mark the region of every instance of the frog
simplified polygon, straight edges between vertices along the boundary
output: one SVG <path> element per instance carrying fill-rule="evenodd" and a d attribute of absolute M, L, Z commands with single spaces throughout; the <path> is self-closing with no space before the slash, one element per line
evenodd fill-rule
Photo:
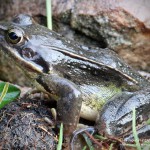
<path fill-rule="evenodd" d="M 106 113 L 101 110 L 107 110 L 106 106 L 109 101 L 113 101 L 126 93 L 126 97 L 125 97 L 119 101 L 127 100 L 127 98 L 130 94 L 141 90 L 145 87 L 149 87 L 149 82 L 127 64 L 112 50 L 108 48 L 103 49 L 97 48 L 87 48 L 75 42 L 65 38 L 61 35 L 35 22 L 30 15 L 24 14 L 19 14 L 10 21 L 0 23 L 0 47 L 3 53 L 9 57 L 25 74 L 32 84 L 34 86 L 41 91 L 48 94 L 53 99 L 57 101 L 57 123 L 59 126 L 62 122 L 64 126 L 63 132 L 65 137 L 70 137 L 75 130 L 79 121 L 80 117 L 84 118 L 88 120 L 95 121 L 98 115 L 97 124 L 101 121 L 103 121 L 98 114 L 102 111 L 104 115 Z M 98 125 L 100 128 L 105 129 L 99 125 Z M 124 110 L 124 114 L 126 114 L 126 110 Z"/>

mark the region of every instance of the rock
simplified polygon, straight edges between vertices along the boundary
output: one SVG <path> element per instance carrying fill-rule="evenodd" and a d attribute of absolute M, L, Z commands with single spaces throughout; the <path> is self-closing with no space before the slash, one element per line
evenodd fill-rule
<path fill-rule="evenodd" d="M 2 20 L 6 19 L 6 18 L 10 20 L 16 15 L 21 13 L 25 13 L 31 15 L 36 15 L 41 14 L 45 16 L 46 14 L 45 1 L 41 0 L 28 0 L 24 1 L 20 0 L 8 0 L 6 1 L 0 0 L 0 20 Z"/>
<path fill-rule="evenodd" d="M 101 42 L 102 40 L 106 42 L 107 46 L 113 49 L 130 64 L 136 68 L 144 70 L 150 71 L 150 33 L 150 1 L 148 0 L 142 1 L 144 0 L 139 0 L 138 2 L 135 0 L 125 1 L 127 0 L 118 1 L 120 0 L 105 0 L 107 1 L 99 0 L 93 0 L 95 1 L 87 0 L 83 0 L 81 1 L 77 1 L 72 9 L 72 13 L 71 22 L 72 27 Z"/>
<path fill-rule="evenodd" d="M 0 145 L 1 149 L 24 149 L 29 150 L 42 149 L 42 150 L 46 149 L 51 150 L 55 150 L 56 148 L 56 135 L 52 128 L 52 127 L 49 123 L 44 120 L 45 116 L 47 116 L 50 120 L 52 119 L 52 115 L 51 113 L 48 105 L 46 105 L 44 100 L 32 99 L 27 99 L 29 100 L 21 99 L 23 100 L 12 102 L 11 104 L 7 105 L 2 109 L 0 110 L 0 114 L 2 117 L 0 123 Z"/>
<path fill-rule="evenodd" d="M 62 21 L 62 22 L 69 23 L 70 25 L 71 12 L 73 7 L 75 3 L 75 0 L 53 0 L 52 3 L 52 12 L 54 17 Z"/>

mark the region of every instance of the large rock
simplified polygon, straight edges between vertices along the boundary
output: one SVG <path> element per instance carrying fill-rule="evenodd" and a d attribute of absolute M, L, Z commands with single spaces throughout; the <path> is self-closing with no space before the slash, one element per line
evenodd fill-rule
<path fill-rule="evenodd" d="M 112 48 L 129 63 L 136 68 L 150 71 L 150 30 L 150 0 L 132 0 L 128 1 L 124 0 L 120 1 L 121 0 L 92 0 L 94 1 L 88 0 L 84 0 L 72 1 L 55 0 L 54 7 L 54 15 L 61 19 L 60 20 L 64 19 L 67 23 L 69 18 L 72 27 L 97 40 L 101 43 L 102 47 L 106 46 Z"/>
<path fill-rule="evenodd" d="M 105 2 L 102 0 L 96 0 L 91 2 L 90 0 L 81 0 L 83 1 L 78 1 L 74 8 L 74 10 L 72 14 L 72 18 L 71 22 L 73 27 L 80 30 L 86 34 L 93 37 L 98 40 L 102 37 L 104 38 L 108 45 L 108 47 L 113 48 L 117 52 L 124 58 L 133 66 L 138 68 L 147 69 L 150 71 L 150 33 L 150 1 L 148 0 L 142 1 L 144 0 L 139 0 L 138 2 L 135 0 L 126 1 L 126 0 L 119 1 L 106 0 Z"/>

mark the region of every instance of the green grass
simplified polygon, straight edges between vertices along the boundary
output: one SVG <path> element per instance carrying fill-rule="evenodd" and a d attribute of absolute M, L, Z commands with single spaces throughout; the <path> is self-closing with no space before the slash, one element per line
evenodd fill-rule
<path fill-rule="evenodd" d="M 51 0 L 46 0 L 46 7 L 47 21 L 47 26 L 51 31 L 52 29 L 52 9 Z"/>
<path fill-rule="evenodd" d="M 136 129 L 136 111 L 134 107 L 133 111 L 132 120 L 132 129 L 134 138 L 136 145 L 137 150 L 141 150 L 141 146 L 140 145 L 139 140 Z"/>
<path fill-rule="evenodd" d="M 89 149 L 90 150 L 94 150 L 94 148 L 92 142 L 86 134 L 84 134 L 86 133 L 82 134 L 84 138 Z M 83 147 L 83 149 L 84 149 L 84 148 Z"/>
<path fill-rule="evenodd" d="M 59 135 L 58 145 L 57 146 L 57 150 L 61 150 L 62 149 L 63 137 L 63 124 L 61 123 Z"/>
<path fill-rule="evenodd" d="M 114 149 L 113 148 L 114 143 L 111 143 L 109 149 L 110 150 Z"/>

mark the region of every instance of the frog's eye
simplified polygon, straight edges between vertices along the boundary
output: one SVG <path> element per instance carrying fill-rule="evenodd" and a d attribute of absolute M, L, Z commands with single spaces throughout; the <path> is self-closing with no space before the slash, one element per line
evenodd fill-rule
<path fill-rule="evenodd" d="M 12 29 L 7 32 L 7 37 L 8 41 L 12 44 L 16 44 L 20 43 L 23 39 L 23 35 L 22 32 L 16 29 Z"/>

